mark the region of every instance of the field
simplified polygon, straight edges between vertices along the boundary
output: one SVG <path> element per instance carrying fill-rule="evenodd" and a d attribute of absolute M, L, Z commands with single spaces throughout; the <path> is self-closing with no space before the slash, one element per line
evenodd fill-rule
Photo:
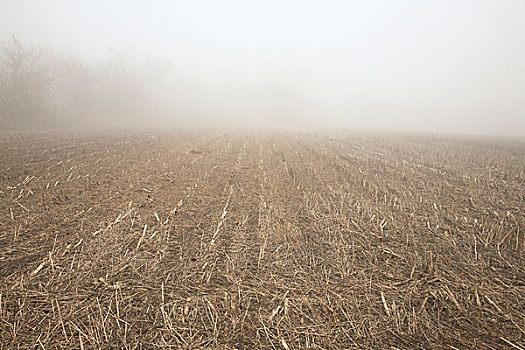
<path fill-rule="evenodd" d="M 187 131 L 181 132 L 37 132 L 0 134 L 0 349 L 176 348 L 181 349 L 415 349 L 524 349 L 525 345 L 525 141 L 517 139 L 461 138 L 442 136 L 296 132 Z"/>

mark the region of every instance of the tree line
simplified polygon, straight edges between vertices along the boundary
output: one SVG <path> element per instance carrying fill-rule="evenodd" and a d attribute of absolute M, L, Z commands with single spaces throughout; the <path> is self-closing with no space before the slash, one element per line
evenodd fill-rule
<path fill-rule="evenodd" d="M 30 126 L 65 125 L 82 122 L 89 123 L 124 122 L 142 117 L 154 108 L 151 99 L 155 84 L 169 68 L 168 64 L 154 64 L 137 59 L 134 55 L 123 51 L 114 51 L 109 59 L 96 63 L 87 63 L 75 57 L 40 47 L 23 45 L 18 38 L 13 37 L 7 40 L 0 41 L 0 125 L 18 127 Z"/>

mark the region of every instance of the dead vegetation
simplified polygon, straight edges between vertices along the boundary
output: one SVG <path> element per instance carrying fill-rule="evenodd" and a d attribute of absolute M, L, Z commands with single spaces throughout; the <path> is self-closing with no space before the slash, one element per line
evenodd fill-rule
<path fill-rule="evenodd" d="M 524 141 L 410 137 L 260 133 L 209 133 L 187 132 L 171 134 L 3 134 L 0 139 L 0 348 L 83 349 L 110 348 L 250 349 L 255 348 L 302 349 L 401 349 L 424 348 L 453 349 L 525 349 L 525 242 L 524 229 L 525 148 Z"/>

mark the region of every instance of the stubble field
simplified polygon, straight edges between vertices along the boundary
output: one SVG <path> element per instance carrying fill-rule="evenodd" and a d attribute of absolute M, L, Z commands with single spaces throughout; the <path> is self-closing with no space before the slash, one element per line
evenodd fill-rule
<path fill-rule="evenodd" d="M 189 131 L 160 133 L 46 132 L 0 134 L 0 349 L 178 348 L 183 349 L 404 349 L 425 348 L 448 349 L 525 349 L 525 142 L 521 140 L 366 134 L 287 132 Z"/>

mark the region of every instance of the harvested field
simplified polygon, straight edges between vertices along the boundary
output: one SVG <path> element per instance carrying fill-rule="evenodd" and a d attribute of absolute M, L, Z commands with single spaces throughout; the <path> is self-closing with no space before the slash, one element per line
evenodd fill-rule
<path fill-rule="evenodd" d="M 0 135 L 0 349 L 45 349 L 152 348 L 281 349 L 525 349 L 525 144 L 524 140 L 381 135 L 331 134 L 296 132 L 217 132 L 191 131 L 175 133 L 13 133 Z"/>

